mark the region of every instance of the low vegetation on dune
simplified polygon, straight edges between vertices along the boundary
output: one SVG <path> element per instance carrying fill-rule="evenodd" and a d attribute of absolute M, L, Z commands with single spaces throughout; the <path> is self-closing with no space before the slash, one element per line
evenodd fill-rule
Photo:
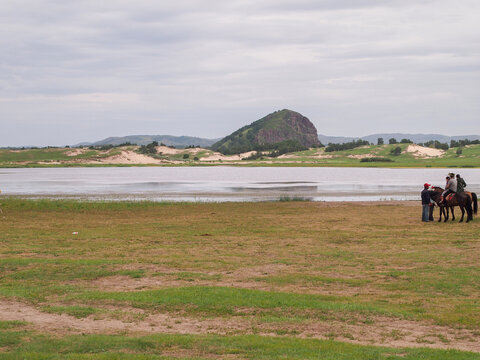
<path fill-rule="evenodd" d="M 295 201 L 258 203 L 203 203 L 94 202 L 6 199 L 2 200 L 0 226 L 0 358 L 151 359 L 188 358 L 279 359 L 480 359 L 480 297 L 478 255 L 480 248 L 480 223 L 421 223 L 419 204 L 333 204 Z"/>
<path fill-rule="evenodd" d="M 198 166 L 219 165 L 226 164 L 244 166 L 353 166 L 382 167 L 480 167 L 480 144 L 460 145 L 446 150 L 406 143 L 379 145 L 367 145 L 360 143 L 350 146 L 331 146 L 306 149 L 294 141 L 285 141 L 264 149 L 239 154 L 227 155 L 208 149 L 191 146 L 180 149 L 155 143 L 140 146 L 132 145 L 73 148 L 9 149 L 0 149 L 0 167 L 91 166 Z"/>

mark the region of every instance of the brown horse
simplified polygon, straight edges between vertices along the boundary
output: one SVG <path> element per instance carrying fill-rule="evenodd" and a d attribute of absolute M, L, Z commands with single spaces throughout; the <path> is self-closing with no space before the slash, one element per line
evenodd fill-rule
<path fill-rule="evenodd" d="M 467 212 L 467 218 L 466 223 L 473 219 L 473 213 L 477 214 L 478 209 L 478 205 L 477 194 L 469 192 L 457 193 L 453 194 L 453 196 L 448 196 L 444 205 L 441 201 L 441 195 L 444 190 L 439 187 L 432 187 L 432 190 L 430 191 L 430 195 L 433 201 L 439 206 L 440 210 L 440 214 L 439 223 L 442 219 L 442 213 L 444 216 L 444 222 L 448 221 L 449 217 L 449 208 L 452 214 L 452 221 L 455 220 L 454 209 L 455 206 L 459 206 L 462 212 L 462 216 L 459 222 L 463 222 L 464 218 L 465 208 Z M 473 203 L 474 208 L 472 211 L 472 204 Z"/>

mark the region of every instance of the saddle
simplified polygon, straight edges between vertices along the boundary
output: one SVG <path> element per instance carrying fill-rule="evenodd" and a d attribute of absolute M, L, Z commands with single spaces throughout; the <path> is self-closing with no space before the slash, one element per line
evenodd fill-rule
<path fill-rule="evenodd" d="M 448 201 L 452 201 L 456 194 L 454 193 L 450 193 L 452 194 L 448 194 L 445 200 Z"/>

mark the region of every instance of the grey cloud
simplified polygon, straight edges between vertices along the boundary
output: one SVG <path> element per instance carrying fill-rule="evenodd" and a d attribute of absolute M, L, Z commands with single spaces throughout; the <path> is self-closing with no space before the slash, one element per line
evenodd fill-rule
<path fill-rule="evenodd" d="M 275 109 L 289 107 L 305 113 L 323 133 L 346 135 L 364 135 L 369 132 L 402 130 L 412 132 L 428 131 L 433 117 L 442 129 L 457 115 L 460 133 L 480 132 L 476 119 L 480 113 L 479 90 L 479 24 L 474 15 L 480 10 L 480 4 L 470 0 L 460 3 L 449 0 L 427 1 L 394 0 L 262 1 L 193 1 L 157 2 L 148 0 L 104 2 L 89 0 L 74 2 L 55 0 L 20 0 L 16 2 L 0 2 L 0 124 L 15 130 L 15 122 L 36 127 L 35 138 L 41 137 L 44 144 L 71 143 L 114 135 L 153 132 L 218 137 Z M 22 139 L 21 135 L 1 134 L 0 143 Z M 43 130 L 41 124 L 55 124 L 60 130 L 53 135 Z M 87 131 L 91 123 L 95 130 Z"/>

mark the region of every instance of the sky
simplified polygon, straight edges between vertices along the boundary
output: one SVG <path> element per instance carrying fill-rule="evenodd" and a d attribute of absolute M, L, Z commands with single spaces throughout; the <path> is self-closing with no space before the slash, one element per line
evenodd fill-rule
<path fill-rule="evenodd" d="M 178 0 L 174 1 L 154 0 L 1 0 L 0 8 L 0 146 L 61 145 L 100 140 L 106 137 L 140 134 L 163 135 L 185 135 L 212 138 L 222 137 L 274 111 L 286 108 L 300 112 L 311 120 L 321 134 L 343 136 L 363 136 L 380 132 L 435 133 L 450 135 L 480 134 L 480 0 Z"/>

